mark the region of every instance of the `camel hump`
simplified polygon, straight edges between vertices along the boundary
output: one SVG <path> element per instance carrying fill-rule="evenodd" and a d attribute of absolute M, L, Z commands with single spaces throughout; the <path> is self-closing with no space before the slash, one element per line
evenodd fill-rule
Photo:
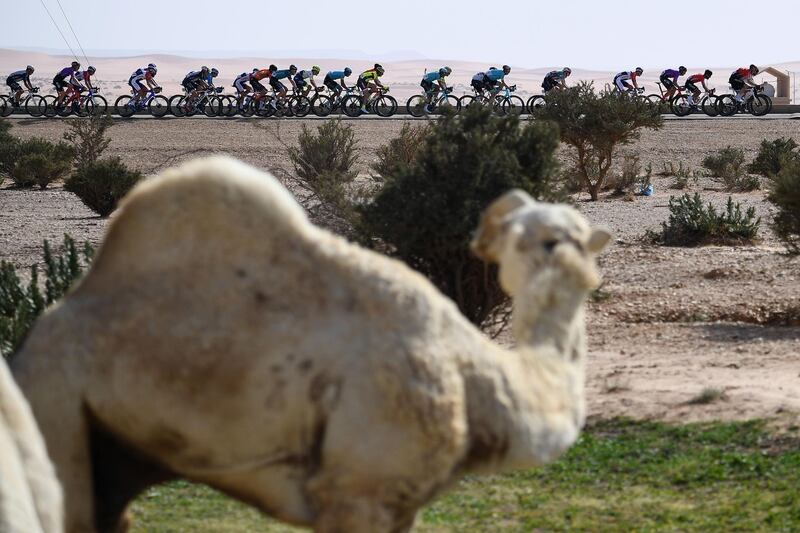
<path fill-rule="evenodd" d="M 176 266 L 191 263 L 195 268 L 210 269 L 251 261 L 262 255 L 274 256 L 276 247 L 295 246 L 309 238 L 315 230 L 308 220 L 304 211 L 291 194 L 271 175 L 230 157 L 217 156 L 195 160 L 168 170 L 139 184 L 124 200 L 109 228 L 92 267 L 91 276 L 114 275 L 136 276 L 137 271 L 148 272 L 172 270 Z"/>

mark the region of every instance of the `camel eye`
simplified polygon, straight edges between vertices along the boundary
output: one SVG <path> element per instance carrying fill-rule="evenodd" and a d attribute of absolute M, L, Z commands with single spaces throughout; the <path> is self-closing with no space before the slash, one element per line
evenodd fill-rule
<path fill-rule="evenodd" d="M 552 252 L 558 243 L 558 241 L 556 240 L 551 240 L 543 242 L 543 246 L 546 252 L 548 253 L 552 253 Z"/>

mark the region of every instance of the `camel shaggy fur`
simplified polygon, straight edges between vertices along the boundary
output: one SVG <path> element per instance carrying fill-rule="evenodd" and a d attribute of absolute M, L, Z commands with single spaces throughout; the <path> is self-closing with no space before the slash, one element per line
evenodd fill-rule
<path fill-rule="evenodd" d="M 14 382 L 4 361 L 0 360 L 0 533 L 58 533 L 63 531 L 62 493 L 52 464 L 47 455 L 44 439 L 38 429 L 29 406 Z"/>
<path fill-rule="evenodd" d="M 309 526 L 319 533 L 384 533 L 410 531 L 418 509 L 464 474 L 531 467 L 553 460 L 574 442 L 584 421 L 583 370 L 585 353 L 583 301 L 598 281 L 594 258 L 610 238 L 606 231 L 592 228 L 570 207 L 537 203 L 521 191 L 510 192 L 487 209 L 472 247 L 480 256 L 499 263 L 502 286 L 515 298 L 517 350 L 495 346 L 422 276 L 396 261 L 359 247 L 311 224 L 292 196 L 271 176 L 226 157 L 190 162 L 139 185 L 124 202 L 84 280 L 39 320 L 12 367 L 38 418 L 66 492 L 68 533 L 124 530 L 127 502 L 147 486 L 176 476 L 208 484 L 289 523 Z"/>

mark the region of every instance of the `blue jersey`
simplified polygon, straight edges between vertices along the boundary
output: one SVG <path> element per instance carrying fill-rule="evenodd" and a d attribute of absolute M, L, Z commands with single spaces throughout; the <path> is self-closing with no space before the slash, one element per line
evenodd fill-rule
<path fill-rule="evenodd" d="M 331 78 L 329 79 L 335 80 L 344 79 L 346 76 L 344 71 L 332 71 L 327 73 L 326 77 Z"/>
<path fill-rule="evenodd" d="M 440 80 L 441 77 L 438 71 L 434 71 L 428 73 L 424 75 L 423 80 L 430 82 L 434 82 Z"/>
<path fill-rule="evenodd" d="M 549 78 L 555 81 L 561 81 L 565 80 L 567 76 L 565 71 L 563 70 L 555 70 L 557 71 L 552 71 L 547 74 L 546 78 Z"/>
<path fill-rule="evenodd" d="M 188 81 L 199 81 L 205 78 L 203 78 L 202 71 L 191 71 L 186 75 L 184 79 Z"/>
<path fill-rule="evenodd" d="M 273 80 L 278 80 L 291 77 L 291 73 L 289 69 L 282 69 L 284 70 L 279 70 L 275 71 L 272 75 Z"/>
<path fill-rule="evenodd" d="M 486 75 L 490 80 L 494 81 L 498 81 L 503 79 L 505 75 L 505 73 L 500 69 L 490 69 L 486 72 Z"/>
<path fill-rule="evenodd" d="M 22 81 L 29 81 L 29 76 L 26 69 L 25 70 L 17 71 L 9 75 L 7 79 L 7 83 L 14 83 Z"/>

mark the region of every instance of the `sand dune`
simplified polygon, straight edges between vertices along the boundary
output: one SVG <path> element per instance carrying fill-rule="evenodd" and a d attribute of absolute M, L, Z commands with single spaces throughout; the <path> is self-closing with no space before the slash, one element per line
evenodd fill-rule
<path fill-rule="evenodd" d="M 231 83 L 235 76 L 256 67 L 264 67 L 274 62 L 280 69 L 294 63 L 300 68 L 308 68 L 318 64 L 324 72 L 349 66 L 357 73 L 373 65 L 365 60 L 334 59 L 249 57 L 218 59 L 211 58 L 201 59 L 165 54 L 155 54 L 146 56 L 92 58 L 92 63 L 98 70 L 96 78 L 108 97 L 127 93 L 127 79 L 135 69 L 150 62 L 156 63 L 159 69 L 158 80 L 168 94 L 179 93 L 181 80 L 186 73 L 203 65 L 213 66 L 221 70 L 218 85 L 224 85 L 232 93 Z M 448 64 L 453 70 L 450 83 L 455 84 L 457 94 L 469 92 L 469 83 L 474 73 L 488 69 L 490 65 L 477 62 L 430 60 L 380 61 L 387 70 L 384 80 L 398 99 L 403 101 L 420 90 L 419 83 L 425 69 L 432 70 Z M 70 63 L 71 57 L 23 51 L 0 49 L 0 78 L 29 64 L 35 66 L 34 82 L 48 92 L 52 90 L 51 81 L 56 72 Z M 514 68 L 512 64 L 512 72 L 508 79 L 518 86 L 519 94 L 524 97 L 542 92 L 540 87 L 543 76 L 549 71 L 563 66 L 550 66 L 538 68 Z M 615 72 L 583 69 L 572 65 L 573 74 L 568 83 L 584 80 L 593 81 L 598 88 L 610 83 Z M 655 83 L 664 67 L 654 68 L 648 67 L 642 81 L 648 93 L 659 93 Z M 712 85 L 722 90 L 727 89 L 727 77 L 735 67 L 710 67 L 715 73 Z M 787 72 L 800 71 L 800 61 L 771 65 Z M 701 72 L 707 67 L 689 66 L 689 73 Z M 636 67 L 622 64 L 620 70 Z M 768 82 L 772 77 L 767 75 L 763 78 Z M 355 83 L 355 75 L 349 80 Z"/>

